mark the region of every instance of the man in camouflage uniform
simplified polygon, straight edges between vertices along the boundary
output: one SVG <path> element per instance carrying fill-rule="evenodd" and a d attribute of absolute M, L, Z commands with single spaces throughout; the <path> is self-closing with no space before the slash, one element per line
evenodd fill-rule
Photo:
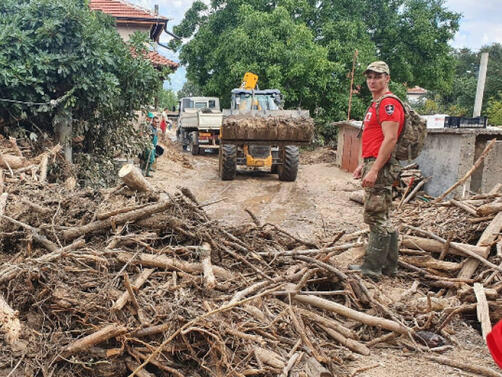
<path fill-rule="evenodd" d="M 392 203 L 392 185 L 399 175 L 400 171 L 400 166 L 397 160 L 391 155 L 404 125 L 404 110 L 399 101 L 394 98 L 381 98 L 389 94 L 390 71 L 386 63 L 381 61 L 370 63 L 365 72 L 368 87 L 373 97 L 373 101 L 367 112 L 363 123 L 362 142 L 362 152 L 363 162 L 354 172 L 354 178 L 362 180 L 362 185 L 365 191 L 364 222 L 369 225 L 370 231 L 369 240 L 363 265 L 351 265 L 348 269 L 360 270 L 363 274 L 376 280 L 380 278 L 382 274 L 394 276 L 397 270 L 398 248 L 398 234 L 390 221 L 389 214 Z"/>

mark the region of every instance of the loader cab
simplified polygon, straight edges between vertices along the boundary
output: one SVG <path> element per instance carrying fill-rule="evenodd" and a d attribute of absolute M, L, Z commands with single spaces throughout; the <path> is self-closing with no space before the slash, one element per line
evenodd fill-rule
<path fill-rule="evenodd" d="M 253 110 L 263 111 L 272 110 L 279 110 L 281 107 L 283 98 L 280 91 L 276 89 L 261 90 L 235 89 L 232 90 L 231 109 L 234 110 L 245 112 Z"/>

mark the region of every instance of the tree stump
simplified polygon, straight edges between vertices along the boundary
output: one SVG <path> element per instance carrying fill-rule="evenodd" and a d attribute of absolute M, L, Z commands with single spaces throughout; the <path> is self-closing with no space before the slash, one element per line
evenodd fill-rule
<path fill-rule="evenodd" d="M 126 185 L 130 188 L 137 191 L 144 192 L 149 191 L 153 191 L 153 187 L 149 183 L 142 174 L 140 170 L 136 167 L 130 164 L 126 164 L 121 168 L 119 172 L 119 176 Z"/>

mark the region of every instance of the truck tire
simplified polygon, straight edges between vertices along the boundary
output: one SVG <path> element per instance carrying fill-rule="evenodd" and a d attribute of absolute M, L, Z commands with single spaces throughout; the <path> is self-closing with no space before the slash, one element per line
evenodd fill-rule
<path fill-rule="evenodd" d="M 282 164 L 278 168 L 279 180 L 284 181 L 295 181 L 297 176 L 298 169 L 299 163 L 299 150 L 297 146 L 286 146 L 280 149 L 280 153 Z"/>
<path fill-rule="evenodd" d="M 237 152 L 236 154 L 237 149 L 235 145 L 229 144 L 220 145 L 219 158 L 219 173 L 222 180 L 234 180 L 236 173 L 236 158 Z"/>
<path fill-rule="evenodd" d="M 194 131 L 190 133 L 190 148 L 192 155 L 198 155 L 199 153 L 198 136 L 198 132 L 196 131 Z"/>

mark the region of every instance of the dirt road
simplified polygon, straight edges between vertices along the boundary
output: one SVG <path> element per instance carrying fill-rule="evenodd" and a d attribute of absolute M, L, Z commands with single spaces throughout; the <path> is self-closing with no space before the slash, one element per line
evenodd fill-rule
<path fill-rule="evenodd" d="M 350 192 L 358 189 L 358 183 L 352 179 L 351 174 L 342 171 L 334 165 L 334 152 L 324 149 L 303 153 L 297 180 L 293 182 L 280 182 L 277 175 L 263 172 L 240 170 L 234 181 L 221 181 L 218 175 L 218 156 L 214 154 L 195 156 L 185 152 L 181 157 L 187 160 L 184 165 L 179 162 L 180 149 L 177 145 L 174 160 L 170 145 L 165 155 L 160 158 L 152 181 L 157 187 L 171 191 L 178 186 L 186 186 L 192 190 L 200 202 L 208 202 L 223 199 L 218 203 L 210 205 L 206 209 L 212 218 L 216 218 L 228 224 L 239 224 L 252 220 L 245 210 L 249 210 L 263 223 L 274 223 L 300 236 L 310 238 L 320 237 L 325 238 L 340 229 L 348 231 L 356 230 L 360 227 L 362 216 L 361 206 L 348 200 Z M 193 168 L 186 168 L 187 161 Z M 331 162 L 316 162 L 324 159 Z"/>

